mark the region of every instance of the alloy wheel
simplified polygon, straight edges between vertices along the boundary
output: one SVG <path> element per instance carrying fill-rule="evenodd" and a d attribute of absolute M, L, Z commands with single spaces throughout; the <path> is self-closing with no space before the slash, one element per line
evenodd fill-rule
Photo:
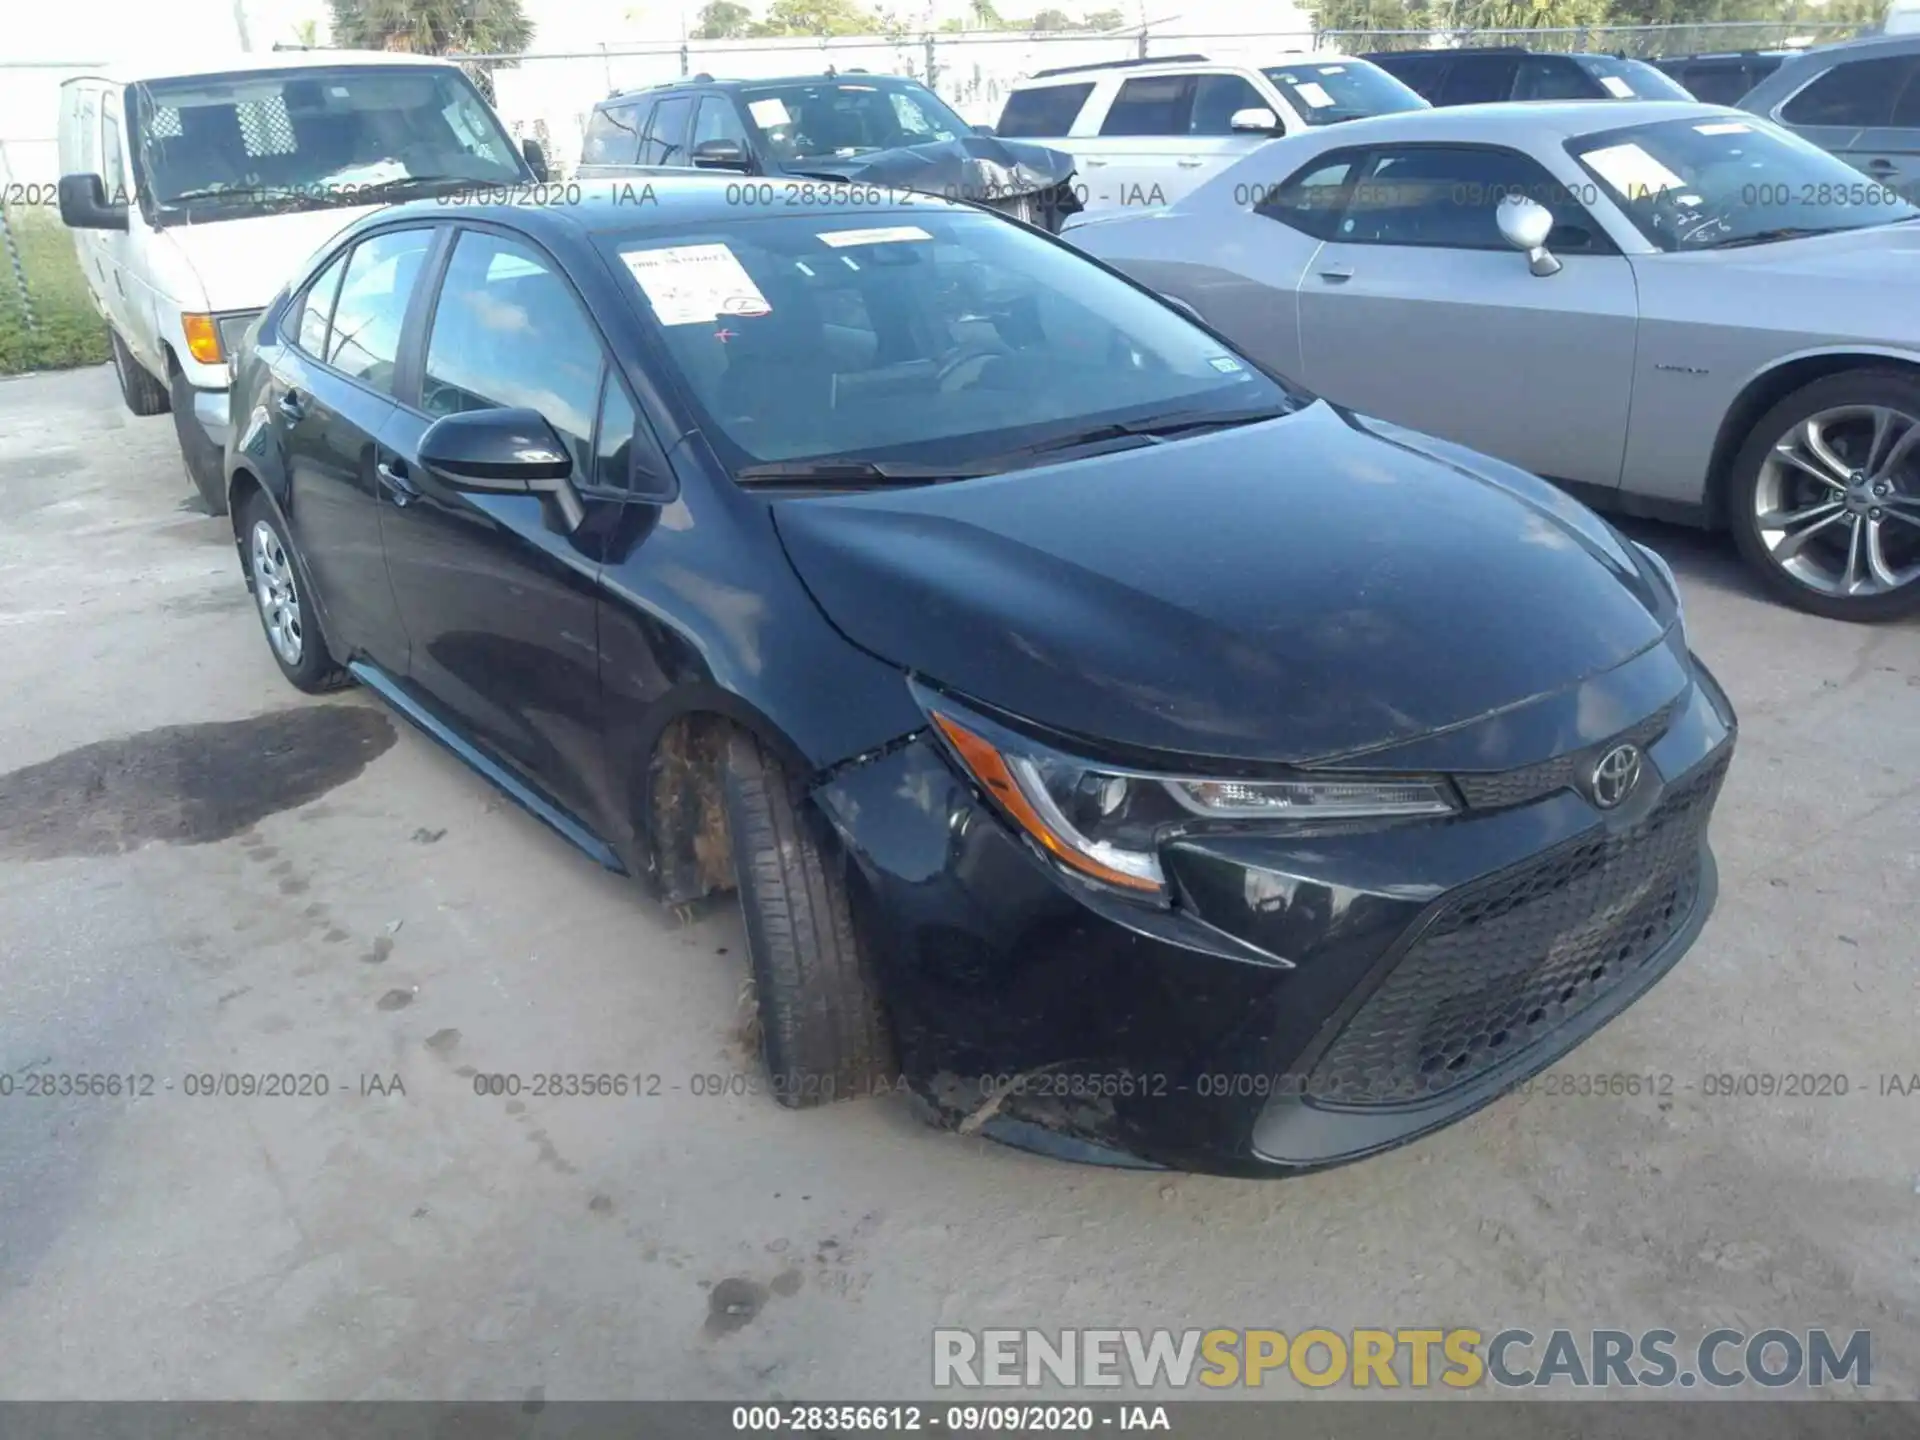
<path fill-rule="evenodd" d="M 299 666 L 303 651 L 303 635 L 299 597 L 290 562 L 277 534 L 269 523 L 263 520 L 255 522 L 251 535 L 251 559 L 256 597 L 270 642 L 283 662 L 289 666 Z"/>
<path fill-rule="evenodd" d="M 1823 595 L 1844 599 L 1886 595 L 1920 580 L 1920 418 L 1885 405 L 1851 404 L 1826 408 L 1796 423 L 1775 442 L 1762 466 L 1754 493 L 1755 519 L 1760 538 L 1775 566 L 1798 583 Z"/>

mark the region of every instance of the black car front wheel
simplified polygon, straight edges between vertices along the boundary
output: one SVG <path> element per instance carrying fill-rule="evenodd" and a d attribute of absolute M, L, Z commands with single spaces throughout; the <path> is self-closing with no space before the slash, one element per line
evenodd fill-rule
<path fill-rule="evenodd" d="M 244 507 L 242 518 L 248 577 L 271 653 L 286 679 L 302 691 L 315 694 L 337 689 L 350 677 L 332 659 L 307 593 L 305 576 L 281 523 L 268 503 L 256 494 Z"/>
<path fill-rule="evenodd" d="M 1737 545 L 1769 590 L 1786 604 L 1829 618 L 1868 623 L 1920 612 L 1920 381 L 1897 371 L 1867 370 L 1828 376 L 1789 395 L 1761 418 L 1736 460 L 1732 477 L 1730 519 Z"/>
<path fill-rule="evenodd" d="M 730 740 L 724 760 L 724 793 L 736 875 L 759 1011 L 763 1052 L 777 1099 L 790 1108 L 804 1108 L 873 1092 L 884 1085 L 893 1066 L 890 1033 L 854 927 L 843 868 L 827 853 L 801 813 L 783 768 L 751 735 L 736 733 Z"/>

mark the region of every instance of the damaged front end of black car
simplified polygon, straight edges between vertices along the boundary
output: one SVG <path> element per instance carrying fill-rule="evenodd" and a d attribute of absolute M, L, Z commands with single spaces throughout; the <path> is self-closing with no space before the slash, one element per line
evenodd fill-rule
<path fill-rule="evenodd" d="M 1067 217 L 1085 208 L 1073 182 L 1075 161 L 1069 153 L 1038 145 L 973 133 L 948 140 L 876 151 L 843 158 L 818 157 L 788 165 L 789 172 L 853 184 L 875 186 L 979 204 L 1057 235 Z"/>

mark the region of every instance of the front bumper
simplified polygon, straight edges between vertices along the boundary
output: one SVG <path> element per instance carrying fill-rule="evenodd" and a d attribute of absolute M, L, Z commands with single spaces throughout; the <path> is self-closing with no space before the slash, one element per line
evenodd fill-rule
<path fill-rule="evenodd" d="M 208 390 L 196 388 L 193 393 L 194 418 L 215 445 L 224 451 L 230 432 L 230 393 L 228 389 Z"/>
<path fill-rule="evenodd" d="M 814 793 L 856 865 L 855 904 L 875 961 L 906 1077 L 943 1122 L 1069 1158 L 1251 1175 L 1292 1173 L 1361 1158 L 1461 1119 L 1565 1054 L 1646 991 L 1695 941 L 1711 912 L 1717 889 L 1706 829 L 1735 740 L 1734 713 L 1713 678 L 1676 643 L 1523 714 L 1491 721 L 1514 736 L 1559 734 L 1557 746 L 1520 752 L 1535 792 L 1503 791 L 1500 776 L 1479 787 L 1486 807 L 1441 820 L 1223 834 L 1176 842 L 1162 854 L 1177 899 L 1170 910 L 1153 910 L 1074 879 L 1049 864 L 982 801 L 927 734 L 831 775 Z M 1576 785 L 1559 785 L 1550 757 L 1636 729 L 1646 738 L 1643 780 L 1615 811 L 1599 811 Z M 1451 743 L 1476 744 L 1478 725 Z"/>

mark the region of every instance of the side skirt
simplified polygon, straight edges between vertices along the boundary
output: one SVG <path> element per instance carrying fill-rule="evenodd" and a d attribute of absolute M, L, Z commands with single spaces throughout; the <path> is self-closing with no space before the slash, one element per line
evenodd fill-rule
<path fill-rule="evenodd" d="M 579 820 L 549 800 L 444 723 L 382 670 L 365 661 L 356 660 L 346 666 L 350 673 L 421 730 L 435 740 L 526 810 L 607 870 L 624 875 L 629 871 L 612 849 Z"/>

